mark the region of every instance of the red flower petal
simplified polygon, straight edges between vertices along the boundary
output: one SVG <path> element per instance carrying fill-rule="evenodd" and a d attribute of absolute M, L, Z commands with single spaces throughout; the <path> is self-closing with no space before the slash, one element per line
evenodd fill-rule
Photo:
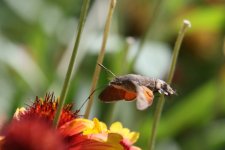
<path fill-rule="evenodd" d="M 64 142 L 61 136 L 47 124 L 41 120 L 35 119 L 37 120 L 31 119 L 33 120 L 25 120 L 25 119 L 21 121 L 13 121 L 3 130 L 3 134 L 5 137 L 3 141 L 2 150 L 14 150 L 18 149 L 29 150 L 65 150 L 66 147 Z"/>

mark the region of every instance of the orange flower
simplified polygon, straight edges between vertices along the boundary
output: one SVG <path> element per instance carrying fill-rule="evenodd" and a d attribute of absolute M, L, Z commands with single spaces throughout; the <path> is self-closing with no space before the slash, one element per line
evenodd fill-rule
<path fill-rule="evenodd" d="M 41 98 L 36 97 L 36 98 L 32 106 L 28 107 L 27 109 L 23 108 L 17 109 L 17 110 L 14 115 L 14 118 L 18 120 L 23 119 L 35 118 L 39 118 L 44 120 L 48 122 L 51 125 L 54 118 L 58 104 L 58 99 L 55 98 L 53 94 L 46 94 L 44 98 L 44 100 Z M 60 119 L 59 123 L 59 127 L 60 126 L 69 121 L 73 120 L 73 119 L 78 117 L 78 111 L 73 112 L 71 111 L 73 106 L 72 104 L 68 104 L 64 106 Z"/>
<path fill-rule="evenodd" d="M 47 150 L 67 150 L 65 149 L 74 150 L 139 150 L 139 148 L 134 146 L 133 145 L 139 137 L 139 134 L 135 132 L 130 132 L 128 128 L 123 128 L 121 123 L 117 122 L 111 125 L 110 129 L 108 129 L 104 122 L 100 122 L 96 117 L 92 120 L 77 118 L 79 111 L 73 112 L 71 110 L 73 105 L 66 105 L 63 110 L 62 114 L 60 118 L 60 124 L 57 129 L 52 127 L 52 121 L 54 117 L 58 103 L 53 95 L 47 94 L 43 100 L 37 97 L 33 105 L 27 108 L 23 108 L 17 109 L 14 115 L 14 118 L 9 125 L 8 125 L 1 131 L 0 140 L 0 149 L 6 150 L 15 149 L 27 149 L 34 150 L 38 149 Z"/>
<path fill-rule="evenodd" d="M 122 127 L 121 123 L 117 122 L 111 125 L 110 130 L 108 130 L 106 125 L 102 122 L 101 122 L 96 118 L 93 119 L 93 121 L 85 119 L 79 119 L 75 119 L 65 124 L 59 128 L 60 133 L 69 140 L 67 142 L 69 143 L 70 147 L 75 149 L 80 146 L 82 146 L 82 150 L 85 146 L 87 149 L 96 149 L 94 148 L 101 150 L 112 150 L 139 150 L 140 148 L 133 146 L 132 146 L 139 136 L 139 133 L 134 132 L 130 132 L 128 128 L 122 128 Z M 91 142 L 91 148 L 90 147 L 89 148 L 90 144 Z M 78 140 L 79 142 L 81 144 L 78 144 Z M 88 145 L 89 145 L 88 147 L 86 147 Z"/>
<path fill-rule="evenodd" d="M 98 121 L 95 117 L 92 122 L 91 120 L 78 118 L 73 120 L 72 121 L 65 124 L 59 128 L 59 132 L 64 136 L 71 149 L 78 149 L 81 147 L 85 150 L 118 150 L 122 150 L 123 148 L 120 142 L 122 138 L 122 136 L 118 134 L 108 134 L 107 126 L 103 123 Z"/>
<path fill-rule="evenodd" d="M 4 138 L 6 138 L 4 136 L 0 136 L 0 150 L 4 142 Z"/>
<path fill-rule="evenodd" d="M 2 132 L 3 132 L 4 137 L 0 143 L 2 143 L 0 149 L 3 150 L 14 150 L 18 149 L 37 150 L 64 150 L 66 149 L 66 145 L 63 139 L 60 134 L 45 122 L 43 120 L 39 120 L 35 118 L 36 119 L 24 119 L 20 121 L 14 120 L 7 126 L 5 128 Z"/>

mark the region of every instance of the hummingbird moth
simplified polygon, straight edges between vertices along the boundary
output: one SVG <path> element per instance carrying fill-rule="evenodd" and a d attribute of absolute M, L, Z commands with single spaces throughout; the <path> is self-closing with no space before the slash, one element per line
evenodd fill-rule
<path fill-rule="evenodd" d="M 108 103 L 117 101 L 121 100 L 130 101 L 137 100 L 136 105 L 138 110 L 143 110 L 151 106 L 154 98 L 154 93 L 159 92 L 157 93 L 163 94 L 168 96 L 176 94 L 175 90 L 172 89 L 170 85 L 168 85 L 165 81 L 158 79 L 140 75 L 134 74 L 129 74 L 120 76 L 116 76 L 109 70 L 103 66 L 104 65 L 98 64 L 102 67 L 111 73 L 112 73 L 115 78 L 111 81 L 107 87 L 100 93 L 99 98 L 102 101 Z"/>

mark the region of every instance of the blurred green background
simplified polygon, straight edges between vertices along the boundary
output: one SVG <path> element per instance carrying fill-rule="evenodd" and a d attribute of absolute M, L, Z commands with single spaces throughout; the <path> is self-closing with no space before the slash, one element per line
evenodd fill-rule
<path fill-rule="evenodd" d="M 177 0 L 161 1 L 154 19 L 152 16 L 154 7 L 160 1 L 138 0 L 118 0 L 107 45 L 104 65 L 109 68 L 116 74 L 135 73 L 162 79 L 166 77 L 171 59 L 172 50 L 183 19 L 191 20 L 192 28 L 188 30 L 182 45 L 172 86 L 177 90 L 178 95 L 166 99 L 166 101 L 158 131 L 156 150 L 225 150 L 225 144 L 225 27 L 225 0 L 193 0 L 183 1 Z M 0 0 L 0 102 L 0 125 L 6 120 L 12 116 L 16 108 L 31 104 L 36 96 L 43 97 L 46 92 L 54 92 L 57 97 L 60 93 L 74 42 L 76 28 L 83 0 L 68 0 L 64 1 L 56 0 Z M 101 46 L 102 36 L 109 0 L 92 0 L 78 52 L 73 78 L 68 94 L 67 102 L 74 102 L 74 109 L 78 109 L 89 94 L 90 87 L 97 56 Z M 97 96 L 100 91 L 96 91 L 96 97 L 90 118 L 96 117 L 105 122 L 120 121 L 131 130 L 139 131 L 141 135 L 137 145 L 146 150 L 150 135 L 153 113 L 159 96 L 156 95 L 153 105 L 147 110 L 141 112 L 136 110 L 135 102 L 119 102 L 114 105 L 100 103 Z M 98 87 L 105 86 L 112 77 L 106 72 L 102 70 Z M 128 66 L 138 52 L 138 56 L 134 67 L 129 71 Z M 145 41 L 140 51 L 139 43 L 145 34 Z M 79 114 L 84 114 L 84 106 Z"/>

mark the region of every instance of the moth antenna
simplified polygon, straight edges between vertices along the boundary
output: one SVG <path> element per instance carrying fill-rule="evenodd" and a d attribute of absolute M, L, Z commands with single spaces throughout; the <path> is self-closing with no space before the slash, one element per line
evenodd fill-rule
<path fill-rule="evenodd" d="M 117 77 L 113 72 L 101 64 L 99 62 L 98 65 L 104 69 L 115 77 Z"/>

